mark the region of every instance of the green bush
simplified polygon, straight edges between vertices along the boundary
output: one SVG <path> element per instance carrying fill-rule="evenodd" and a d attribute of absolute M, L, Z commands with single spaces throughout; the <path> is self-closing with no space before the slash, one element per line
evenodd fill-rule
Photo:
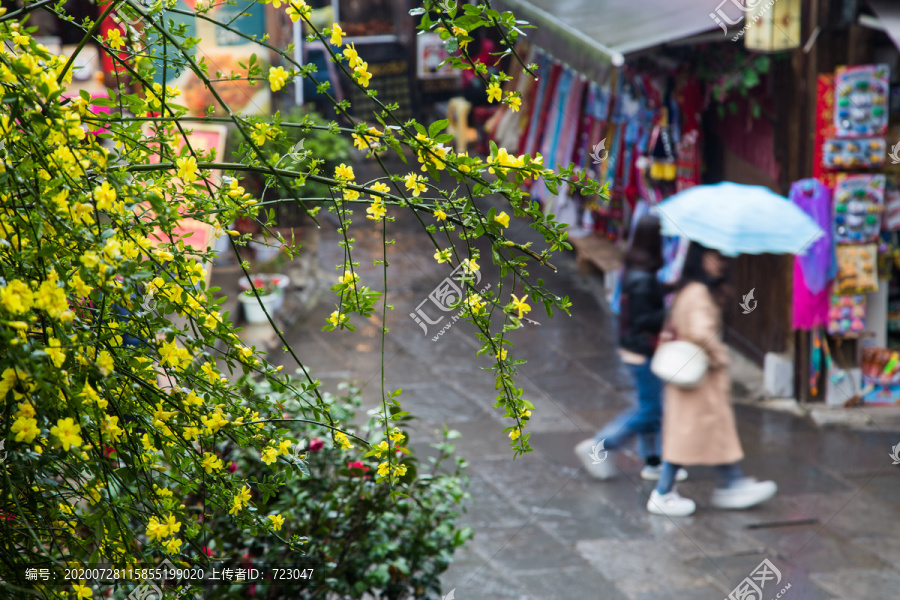
<path fill-rule="evenodd" d="M 261 586 L 256 592 L 265 599 L 324 598 L 328 597 L 353 598 L 368 597 L 387 600 L 439 594 L 439 576 L 449 566 L 455 549 L 463 545 L 472 535 L 471 529 L 457 526 L 469 479 L 463 475 L 465 460 L 453 456 L 454 447 L 450 441 L 459 435 L 445 428 L 442 442 L 430 445 L 434 453 L 423 461 L 397 437 L 397 457 L 406 470 L 395 490 L 402 493 L 394 498 L 390 487 L 374 480 L 380 459 L 360 445 L 347 452 L 331 445 L 329 429 L 290 419 L 308 419 L 306 405 L 285 389 L 275 390 L 269 382 L 248 382 L 244 385 L 254 404 L 267 403 L 283 410 L 285 420 L 276 434 L 285 439 L 294 439 L 304 448 L 301 460 L 293 453 L 294 473 L 286 472 L 280 487 L 266 506 L 268 511 L 285 517 L 284 528 L 303 549 L 302 554 L 260 538 L 252 531 L 245 532 L 229 527 L 226 518 L 209 522 L 211 531 L 224 532 L 208 545 L 214 555 L 246 555 L 253 564 L 314 569 L 310 579 L 291 586 Z M 343 385 L 346 395 L 322 394 L 331 414 L 342 423 L 358 422 L 360 401 L 358 390 Z M 221 449 L 222 457 L 233 460 L 238 475 L 252 478 L 268 468 L 257 454 L 225 444 Z M 371 413 L 356 433 L 374 448 L 385 438 L 383 421 Z M 246 586 L 236 585 L 221 598 L 246 598 Z"/>

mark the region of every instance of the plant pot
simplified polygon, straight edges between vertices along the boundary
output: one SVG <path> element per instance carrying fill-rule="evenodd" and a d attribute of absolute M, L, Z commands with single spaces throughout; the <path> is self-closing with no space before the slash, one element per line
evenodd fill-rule
<path fill-rule="evenodd" d="M 273 314 L 277 310 L 283 299 L 283 295 L 279 290 L 278 292 L 260 296 L 259 300 L 254 296 L 242 292 L 238 298 L 244 310 L 244 315 L 248 323 L 268 323 L 266 313 Z"/>

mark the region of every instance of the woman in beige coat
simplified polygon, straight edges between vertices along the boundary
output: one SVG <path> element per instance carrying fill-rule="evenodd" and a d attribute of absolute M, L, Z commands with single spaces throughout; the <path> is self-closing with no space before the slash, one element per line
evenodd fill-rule
<path fill-rule="evenodd" d="M 725 258 L 717 251 L 692 243 L 686 258 L 682 276 L 672 308 L 667 330 L 681 340 L 690 342 L 702 348 L 707 357 L 709 366 L 701 384 L 693 389 L 678 388 L 671 384 L 665 385 L 662 439 L 663 467 L 657 487 L 651 495 L 647 507 L 650 513 L 672 516 L 686 516 L 695 512 L 695 502 L 680 496 L 674 488 L 675 474 L 682 465 L 716 465 L 721 482 L 712 497 L 712 504 L 719 508 L 747 508 L 771 498 L 778 489 L 772 481 L 760 482 L 743 476 L 739 462 L 744 456 L 738 436 L 730 397 L 731 381 L 728 371 L 729 353 L 723 341 L 722 303 L 725 296 L 723 285 L 727 263 Z"/>

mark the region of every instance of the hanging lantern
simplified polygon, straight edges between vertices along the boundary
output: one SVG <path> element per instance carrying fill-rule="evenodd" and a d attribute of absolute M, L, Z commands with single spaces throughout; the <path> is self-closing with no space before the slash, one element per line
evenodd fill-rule
<path fill-rule="evenodd" d="M 746 0 L 745 37 L 745 48 L 760 52 L 775 52 L 797 48 L 801 46 L 801 0 Z"/>

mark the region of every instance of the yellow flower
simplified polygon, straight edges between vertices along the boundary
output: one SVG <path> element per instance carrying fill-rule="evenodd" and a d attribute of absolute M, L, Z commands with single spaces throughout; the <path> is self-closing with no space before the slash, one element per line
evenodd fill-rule
<path fill-rule="evenodd" d="M 461 265 L 464 271 L 468 273 L 474 273 L 480 270 L 480 266 L 478 264 L 475 259 L 467 258 L 463 260 Z"/>
<path fill-rule="evenodd" d="M 170 554 L 177 554 L 180 550 L 182 545 L 182 541 L 176 538 L 172 538 L 163 544 L 166 550 Z"/>
<path fill-rule="evenodd" d="M 16 434 L 15 441 L 24 441 L 27 443 L 31 443 L 36 436 L 40 434 L 40 430 L 37 426 L 37 422 L 35 418 L 21 416 L 16 419 L 11 428 L 12 433 Z"/>
<path fill-rule="evenodd" d="M 521 106 L 521 99 L 519 96 L 515 96 L 509 95 L 507 98 L 508 104 L 513 112 L 518 112 Z"/>
<path fill-rule="evenodd" d="M 379 444 L 376 445 L 374 449 L 376 450 L 379 457 L 383 456 L 389 449 L 389 445 L 387 441 L 382 440 Z"/>
<path fill-rule="evenodd" d="M 219 409 L 216 409 L 210 417 L 205 416 L 201 416 L 201 421 L 206 428 L 206 434 L 215 434 L 225 425 L 229 423 L 228 419 L 226 419 Z"/>
<path fill-rule="evenodd" d="M 206 473 L 210 474 L 215 471 L 219 470 L 223 467 L 223 463 L 221 459 L 214 454 L 205 451 L 204 455 L 204 459 L 201 464 L 204 469 Z"/>
<path fill-rule="evenodd" d="M 240 500 L 235 496 L 231 509 L 229 509 L 229 514 L 235 515 L 242 510 L 242 504 Z"/>
<path fill-rule="evenodd" d="M 383 204 L 382 198 L 378 197 L 373 200 L 371 205 L 366 209 L 367 215 L 367 219 L 374 220 L 383 220 L 386 215 L 386 209 Z"/>
<path fill-rule="evenodd" d="M 405 465 L 401 464 L 396 466 L 393 470 L 393 474 L 398 477 L 401 477 L 405 475 L 407 471 L 407 467 Z"/>
<path fill-rule="evenodd" d="M 342 163 L 337 167 L 335 169 L 335 178 L 339 181 L 351 181 L 351 182 L 355 180 L 355 175 L 352 166 L 348 166 Z"/>
<path fill-rule="evenodd" d="M 276 461 L 279 454 L 278 449 L 270 446 L 266 447 L 262 454 L 261 459 L 264 464 L 270 465 Z"/>
<path fill-rule="evenodd" d="M 508 151 L 504 148 L 499 148 L 497 154 L 497 158 L 488 158 L 488 164 L 492 165 L 497 164 L 505 168 L 508 167 L 522 167 L 524 164 L 524 157 L 517 157 L 508 153 Z M 493 166 L 488 169 L 491 174 L 495 173 Z"/>
<path fill-rule="evenodd" d="M 505 361 L 509 352 L 505 349 L 501 349 L 499 356 L 499 360 L 501 361 Z"/>
<path fill-rule="evenodd" d="M 411 173 L 404 177 L 404 182 L 406 189 L 411 190 L 413 197 L 419 197 L 422 192 L 426 191 L 427 188 L 423 182 L 425 177 Z"/>
<path fill-rule="evenodd" d="M 198 167 L 196 159 L 192 156 L 183 157 L 176 160 L 177 171 L 176 175 L 187 183 L 193 182 L 197 178 L 196 174 Z"/>
<path fill-rule="evenodd" d="M 361 61 L 359 65 L 354 69 L 354 73 L 357 77 L 359 84 L 366 88 L 369 86 L 369 82 L 372 76 L 367 70 L 368 65 L 367 62 Z"/>
<path fill-rule="evenodd" d="M 244 485 L 240 492 L 234 497 L 235 502 L 239 501 L 242 503 L 248 504 L 251 496 L 251 491 L 248 485 Z"/>
<path fill-rule="evenodd" d="M 102 432 L 113 442 L 118 442 L 119 438 L 125 432 L 118 425 L 119 416 L 109 416 L 104 418 L 101 427 Z"/>
<path fill-rule="evenodd" d="M 511 430 L 508 435 L 511 440 L 515 440 L 520 437 L 521 433 L 521 431 L 517 428 L 512 430 Z"/>
<path fill-rule="evenodd" d="M 384 462 L 378 465 L 377 474 L 382 477 L 384 477 L 388 475 L 390 468 L 389 462 Z"/>
<path fill-rule="evenodd" d="M 88 296 L 93 291 L 93 287 L 86 284 L 81 278 L 77 272 L 70 277 L 69 282 L 70 287 L 80 296 Z"/>
<path fill-rule="evenodd" d="M 327 320 L 332 324 L 332 326 L 336 327 L 348 320 L 348 316 L 337 311 L 333 311 Z"/>
<path fill-rule="evenodd" d="M 492 82 L 487 89 L 487 93 L 489 102 L 500 101 L 502 96 L 502 93 L 499 82 Z"/>
<path fill-rule="evenodd" d="M 59 419 L 56 426 L 51 428 L 50 433 L 59 439 L 65 451 L 69 450 L 71 446 L 79 447 L 82 443 L 82 439 L 80 436 L 80 425 L 75 423 L 71 417 L 63 419 Z"/>
<path fill-rule="evenodd" d="M 268 78 L 271 88 L 273 92 L 281 90 L 285 86 L 288 76 L 288 74 L 283 67 L 279 66 L 280 67 L 270 67 Z"/>
<path fill-rule="evenodd" d="M 493 220 L 505 228 L 509 226 L 509 216 L 506 212 L 502 212 L 495 216 Z"/>
<path fill-rule="evenodd" d="M 470 309 L 472 313 L 476 315 L 481 313 L 485 304 L 482 300 L 481 295 L 474 293 L 470 293 L 467 298 L 465 302 Z"/>
<path fill-rule="evenodd" d="M 333 25 L 330 40 L 331 45 L 335 46 L 340 47 L 342 43 L 342 37 L 346 36 L 339 25 L 335 23 Z"/>
<path fill-rule="evenodd" d="M 289 6 L 286 11 L 292 22 L 296 22 L 303 16 L 308 16 L 312 9 L 308 6 L 304 0 L 291 0 Z"/>
<path fill-rule="evenodd" d="M 151 517 L 148 523 L 146 534 L 151 539 L 157 539 L 161 542 L 164 537 L 167 537 L 167 528 L 159 522 L 156 517 Z"/>
<path fill-rule="evenodd" d="M 188 441 L 199 438 L 200 431 L 198 427 L 192 426 L 188 426 L 184 428 L 183 435 L 184 439 Z"/>
<path fill-rule="evenodd" d="M 390 440 L 396 445 L 399 445 L 404 440 L 405 436 L 399 429 L 395 427 L 391 431 L 389 435 Z"/>
<path fill-rule="evenodd" d="M 114 364 L 113 359 L 109 352 L 105 350 L 102 350 L 99 355 L 96 362 L 102 376 L 107 376 L 114 371 Z"/>
<path fill-rule="evenodd" d="M 450 255 L 451 251 L 448 247 L 448 249 L 436 251 L 433 257 L 439 264 L 449 262 L 450 260 Z"/>
<path fill-rule="evenodd" d="M 342 52 L 343 56 L 348 59 L 348 63 L 350 68 L 355 68 L 362 63 L 355 48 L 355 44 L 351 43 L 348 47 L 344 48 Z"/>
<path fill-rule="evenodd" d="M 164 343 L 159 349 L 160 359 L 160 364 L 164 366 L 169 365 L 177 369 L 181 368 L 184 363 L 189 363 L 191 359 L 190 353 L 185 349 L 177 347 L 176 343 L 173 341 Z"/>
<path fill-rule="evenodd" d="M 525 301 L 527 296 L 523 295 L 523 297 L 519 298 L 513 294 L 512 296 L 512 309 L 518 311 L 518 318 L 521 319 L 523 314 L 531 311 L 531 307 Z"/>
<path fill-rule="evenodd" d="M 107 31 L 107 44 L 112 48 L 117 50 L 122 48 L 125 44 L 121 37 L 121 33 L 120 30 L 114 28 Z"/>
<path fill-rule="evenodd" d="M 50 317 L 64 321 L 69 321 L 74 318 L 74 314 L 69 311 L 68 303 L 64 289 L 58 286 L 58 278 L 55 272 L 50 275 L 46 281 L 42 282 L 37 292 L 33 294 L 33 304 L 36 309 L 44 310 Z"/>
<path fill-rule="evenodd" d="M 36 413 L 32 405 L 28 402 L 18 403 L 18 409 L 13 415 L 17 417 L 21 417 L 30 418 L 35 417 Z"/>
<path fill-rule="evenodd" d="M 171 513 L 170 513 L 163 522 L 163 526 L 165 530 L 165 537 L 171 536 L 178 532 L 181 526 L 181 523 L 177 521 L 175 516 Z"/>
<path fill-rule="evenodd" d="M 272 523 L 272 526 L 275 531 L 280 531 L 284 522 L 284 517 L 279 514 L 275 515 L 269 515 L 268 517 Z"/>
<path fill-rule="evenodd" d="M 156 449 L 153 445 L 148 433 L 144 433 L 141 437 L 141 441 L 143 446 L 146 451 L 151 452 L 156 451 Z"/>
<path fill-rule="evenodd" d="M 334 437 L 335 441 L 340 445 L 341 449 L 346 450 L 352 449 L 354 447 L 347 436 L 342 432 L 335 432 Z"/>
<path fill-rule="evenodd" d="M 94 195 L 96 202 L 97 209 L 100 210 L 111 211 L 115 206 L 117 195 L 116 189 L 110 186 L 108 182 L 104 181 L 101 185 L 94 188 Z"/>
<path fill-rule="evenodd" d="M 88 598 L 92 598 L 93 593 L 92 589 L 86 586 L 83 579 L 80 584 L 73 584 L 73 590 L 76 595 L 76 600 L 80 600 Z"/>
<path fill-rule="evenodd" d="M 442 210 L 440 209 L 436 209 L 433 214 L 435 218 L 441 221 L 446 221 L 447 217 L 446 213 Z"/>
<path fill-rule="evenodd" d="M 57 368 L 61 367 L 65 360 L 66 356 L 65 352 L 60 347 L 60 341 L 55 338 L 50 338 L 48 341 L 48 346 L 44 349 L 50 360 Z"/>
<path fill-rule="evenodd" d="M 339 284 L 348 286 L 355 289 L 356 284 L 359 280 L 359 275 L 348 271 L 341 275 L 338 279 Z"/>
<path fill-rule="evenodd" d="M 270 127 L 264 123 L 256 123 L 250 137 L 256 145 L 261 146 L 265 144 L 268 138 Z M 231 183 L 236 184 L 237 180 L 233 178 Z M 243 194 L 242 193 L 237 195 L 239 196 Z M 232 191 L 237 191 L 236 189 Z"/>
<path fill-rule="evenodd" d="M 390 192 L 390 188 L 382 182 L 377 182 L 371 186 L 371 190 L 384 193 L 386 194 Z M 372 198 L 381 198 L 380 195 L 371 194 Z"/>
<path fill-rule="evenodd" d="M 27 284 L 18 279 L 14 279 L 4 286 L 0 287 L 0 302 L 7 311 L 13 314 L 21 314 L 26 312 L 33 306 L 33 293 Z"/>

